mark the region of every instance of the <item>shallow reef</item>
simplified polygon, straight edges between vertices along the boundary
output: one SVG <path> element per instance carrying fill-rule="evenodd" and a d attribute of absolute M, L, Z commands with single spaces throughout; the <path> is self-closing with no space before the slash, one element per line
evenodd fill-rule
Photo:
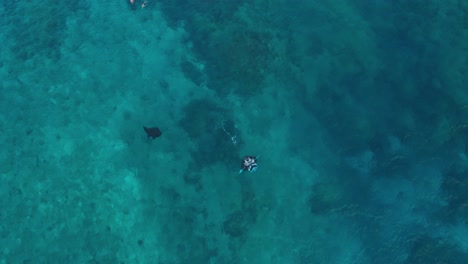
<path fill-rule="evenodd" d="M 13 15 L 9 17 L 10 22 L 12 26 L 10 35 L 14 40 L 12 49 L 17 59 L 24 61 L 36 56 L 43 56 L 55 60 L 59 59 L 60 55 L 60 48 L 67 33 L 67 18 L 77 12 L 85 11 L 88 5 L 82 1 L 70 3 L 63 2 L 43 1 L 37 4 L 28 2 L 19 1 L 9 4 L 8 11 L 11 11 Z"/>
<path fill-rule="evenodd" d="M 241 9 L 243 1 L 224 1 L 205 3 L 189 1 L 162 1 L 162 8 L 170 21 L 175 24 L 182 23 L 186 25 L 185 29 L 188 31 L 193 49 L 198 60 L 205 62 L 207 78 L 207 86 L 221 95 L 235 93 L 241 96 L 250 96 L 261 92 L 261 84 L 268 69 L 274 58 L 273 54 L 269 47 L 272 36 L 270 29 L 256 26 L 245 20 L 252 14 L 246 14 L 247 8 Z M 200 83 L 199 79 L 189 65 L 184 64 L 185 71 L 195 79 L 195 83 Z M 258 12 L 260 17 L 265 15 Z"/>
<path fill-rule="evenodd" d="M 235 121 L 229 110 L 223 107 L 215 101 L 210 99 L 196 99 L 187 104 L 184 108 L 184 116 L 179 122 L 180 125 L 189 136 L 197 145 L 196 150 L 191 154 L 196 167 L 200 168 L 207 165 L 212 165 L 219 162 L 224 162 L 233 164 L 237 164 L 240 158 L 239 149 L 240 144 L 242 144 L 240 134 L 235 125 Z"/>
<path fill-rule="evenodd" d="M 458 165 L 454 165 L 445 175 L 442 183 L 441 188 L 445 196 L 446 204 L 437 214 L 438 218 L 443 222 L 451 224 L 457 224 L 460 220 L 464 225 L 468 224 L 468 177 L 467 179 L 468 171 L 465 166 Z"/>
<path fill-rule="evenodd" d="M 448 264 L 461 264 L 466 263 L 466 259 L 468 259 L 468 254 L 452 242 L 442 238 L 432 237 L 427 235 L 423 235 L 415 239 L 413 243 L 410 254 L 405 263 L 412 264 L 437 264 L 441 263 Z"/>

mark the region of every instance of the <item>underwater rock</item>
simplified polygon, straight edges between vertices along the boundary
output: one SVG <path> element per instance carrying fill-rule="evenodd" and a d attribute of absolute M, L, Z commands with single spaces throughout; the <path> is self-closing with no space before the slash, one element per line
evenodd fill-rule
<path fill-rule="evenodd" d="M 446 203 L 440 210 L 436 215 L 442 222 L 450 224 L 455 224 L 460 220 L 458 219 L 463 219 L 464 224 L 468 224 L 468 209 L 467 205 L 468 201 L 468 178 L 465 176 L 468 175 L 468 171 L 463 165 L 459 164 L 458 166 L 454 165 L 449 172 L 445 174 L 441 187 L 441 189 L 445 195 L 445 199 Z"/>
<path fill-rule="evenodd" d="M 13 4 L 10 4 L 11 12 L 8 17 L 10 28 L 7 36 L 12 39 L 13 46 L 12 47 L 13 54 L 17 59 L 25 61 L 37 56 L 42 56 L 53 60 L 57 60 L 61 58 L 61 46 L 68 35 L 67 20 L 77 12 L 87 12 L 89 5 L 84 1 L 62 2 L 48 0 L 39 2 L 41 4 L 32 4 L 28 2 L 17 1 Z"/>
<path fill-rule="evenodd" d="M 203 188 L 203 186 L 201 178 L 201 173 L 191 172 L 189 173 L 185 173 L 183 177 L 185 183 L 193 187 L 194 187 L 197 192 L 201 191 Z"/>
<path fill-rule="evenodd" d="M 200 167 L 203 164 L 213 164 L 219 162 L 237 163 L 239 155 L 239 147 L 241 143 L 239 132 L 236 128 L 233 116 L 228 110 L 220 106 L 214 101 L 210 99 L 198 99 L 192 101 L 184 107 L 185 116 L 179 122 L 180 125 L 196 144 L 199 147 L 191 153 L 196 166 Z"/>
<path fill-rule="evenodd" d="M 244 211 L 239 210 L 229 215 L 225 221 L 223 223 L 223 232 L 232 237 L 239 237 L 243 235 L 248 231 L 249 227 L 253 224 L 254 220 L 248 210 L 244 210 Z"/>
<path fill-rule="evenodd" d="M 201 86 L 199 85 L 203 84 L 204 80 L 203 72 L 195 66 L 192 62 L 186 60 L 181 63 L 181 67 L 182 71 L 187 78 L 191 80 L 198 86 Z"/>
<path fill-rule="evenodd" d="M 447 264 L 460 264 L 465 263 L 468 258 L 468 254 L 460 248 L 456 246 L 454 242 L 449 241 L 445 239 L 431 237 L 427 235 L 422 235 L 413 242 L 412 248 L 408 257 L 405 263 L 412 264 L 438 264 L 442 263 Z"/>

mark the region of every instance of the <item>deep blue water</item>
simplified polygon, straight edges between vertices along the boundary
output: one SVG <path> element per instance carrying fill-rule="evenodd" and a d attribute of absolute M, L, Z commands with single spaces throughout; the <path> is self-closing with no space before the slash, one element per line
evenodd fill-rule
<path fill-rule="evenodd" d="M 0 263 L 140 263 L 183 264 L 213 263 L 324 264 L 329 263 L 468 264 L 468 2 L 455 0 L 267 1 L 197 0 L 99 1 L 3 1 L 0 7 L 0 235 Z M 258 156 L 258 171 L 239 173 L 242 156 Z M 142 127 L 159 127 L 163 134 L 154 140 L 147 137 Z"/>

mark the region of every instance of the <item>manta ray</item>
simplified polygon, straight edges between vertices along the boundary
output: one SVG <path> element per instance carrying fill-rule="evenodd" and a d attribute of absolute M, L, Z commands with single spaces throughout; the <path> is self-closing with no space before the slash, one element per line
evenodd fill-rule
<path fill-rule="evenodd" d="M 144 130 L 149 138 L 154 139 L 161 136 L 162 134 L 162 133 L 158 127 L 144 127 L 143 126 Z"/>

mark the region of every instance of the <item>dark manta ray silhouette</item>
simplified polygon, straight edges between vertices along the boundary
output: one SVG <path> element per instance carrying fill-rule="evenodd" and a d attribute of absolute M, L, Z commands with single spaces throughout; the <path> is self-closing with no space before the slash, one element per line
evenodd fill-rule
<path fill-rule="evenodd" d="M 162 135 L 162 133 L 158 127 L 154 127 L 146 128 L 148 127 L 144 127 L 143 126 L 144 130 L 149 138 L 154 139 Z"/>

